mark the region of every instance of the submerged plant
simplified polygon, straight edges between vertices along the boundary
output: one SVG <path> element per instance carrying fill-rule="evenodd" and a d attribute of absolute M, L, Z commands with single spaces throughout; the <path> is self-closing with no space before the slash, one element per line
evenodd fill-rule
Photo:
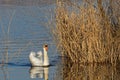
<path fill-rule="evenodd" d="M 8 49 L 9 45 L 8 47 L 10 33 L 10 29 L 11 25 L 15 12 L 14 10 L 12 14 L 10 17 L 9 23 L 8 24 L 7 31 L 5 31 L 4 27 L 1 22 L 1 27 L 3 34 L 2 34 L 4 37 L 4 39 L 3 39 L 5 42 L 4 46 L 5 44 L 5 53 L 3 53 L 2 58 L 3 58 L 1 63 L 8 63 Z M 0 18 L 0 22 L 1 20 L 3 18 Z"/>

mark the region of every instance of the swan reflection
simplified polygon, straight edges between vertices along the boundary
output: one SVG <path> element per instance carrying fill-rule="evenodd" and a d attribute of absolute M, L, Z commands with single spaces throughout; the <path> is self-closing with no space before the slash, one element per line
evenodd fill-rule
<path fill-rule="evenodd" d="M 49 68 L 47 67 L 31 67 L 29 73 L 30 71 L 30 77 L 33 78 L 44 78 L 44 80 L 48 80 Z"/>

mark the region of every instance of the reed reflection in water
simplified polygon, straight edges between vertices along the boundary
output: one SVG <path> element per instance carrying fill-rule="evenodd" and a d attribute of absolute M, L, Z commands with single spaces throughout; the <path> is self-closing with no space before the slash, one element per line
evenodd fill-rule
<path fill-rule="evenodd" d="M 30 78 L 42 78 L 43 79 L 44 77 L 44 80 L 48 80 L 49 71 L 49 67 L 31 67 L 29 73 L 30 71 Z"/>
<path fill-rule="evenodd" d="M 115 66 L 110 65 L 112 64 L 107 64 L 103 63 L 99 64 L 71 64 L 71 65 L 67 62 L 70 62 L 66 60 L 65 62 L 65 60 L 61 63 L 63 64 L 59 67 L 60 71 L 59 70 L 58 74 L 63 74 L 59 77 L 63 79 L 59 79 L 60 80 L 119 80 L 120 78 L 120 67 L 119 67 L 120 65 L 117 65 L 117 67 Z M 59 76 L 58 76 L 55 77 L 57 80 Z"/>
<path fill-rule="evenodd" d="M 1 76 L 0 75 L 0 80 L 1 80 L 1 77 L 3 77 L 4 79 L 5 80 L 9 80 L 9 75 L 8 68 L 6 66 L 5 68 L 3 64 L 0 64 L 0 73 L 3 75 Z"/>

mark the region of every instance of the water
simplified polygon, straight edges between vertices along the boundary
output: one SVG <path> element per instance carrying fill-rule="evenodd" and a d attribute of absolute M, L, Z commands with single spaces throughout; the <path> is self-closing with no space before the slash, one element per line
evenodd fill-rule
<path fill-rule="evenodd" d="M 64 66 L 60 67 L 59 65 L 59 69 L 58 73 L 60 73 L 56 76 L 56 80 L 119 80 L 120 78 L 120 68 L 119 65 L 120 67 L 119 63 L 116 68 L 116 66 L 113 66 L 109 64 L 76 64 L 68 65 L 68 62 L 64 61 Z"/>
<path fill-rule="evenodd" d="M 24 2 L 22 0 L 21 2 L 14 0 L 15 1 L 11 0 L 9 1 L 1 0 L 0 3 L 0 64 L 0 80 L 45 80 L 50 79 L 48 80 L 53 80 L 56 70 L 56 68 L 60 58 L 57 52 L 56 48 L 49 31 L 50 31 L 46 24 L 48 23 L 48 18 L 49 20 L 50 15 L 53 15 L 53 12 L 49 12 L 50 10 L 54 10 L 54 2 L 48 2 L 36 0 L 36 1 L 29 0 Z M 42 51 L 42 45 L 46 43 L 47 43 L 49 47 L 48 55 L 49 57 L 51 66 L 49 67 L 44 68 L 40 67 L 31 67 L 28 56 L 31 51 L 35 51 L 36 52 L 40 50 Z M 2 64 L 3 62 L 7 62 L 9 64 L 4 64 L 4 67 Z"/>
<path fill-rule="evenodd" d="M 117 65 L 117 69 L 115 66 L 111 66 L 110 64 L 103 64 L 95 65 L 97 64 L 87 65 L 82 64 L 78 65 L 78 64 L 69 65 L 69 60 L 68 62 L 65 58 L 61 60 L 61 58 L 57 51 L 56 47 L 54 43 L 49 29 L 46 25 L 52 14 L 53 16 L 54 14 L 55 3 L 54 0 L 34 0 L 36 1 L 30 0 L 19 0 L 21 1 L 15 0 L 0 0 L 0 80 L 50 80 L 119 80 L 120 78 L 120 65 Z M 48 55 L 49 57 L 51 66 L 43 68 L 44 67 L 31 67 L 31 65 L 28 57 L 30 52 L 33 51 L 38 52 L 36 51 L 42 50 L 42 46 L 46 43 L 47 43 L 49 47 Z M 2 64 L 3 62 L 7 62 L 7 64 Z M 10 56 L 8 57 L 5 56 Z"/>

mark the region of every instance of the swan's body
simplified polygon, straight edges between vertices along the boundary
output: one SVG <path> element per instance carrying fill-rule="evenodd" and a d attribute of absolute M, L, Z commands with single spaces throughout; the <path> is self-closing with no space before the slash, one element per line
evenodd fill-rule
<path fill-rule="evenodd" d="M 42 57 L 42 52 L 41 51 L 37 52 L 37 55 L 35 52 L 31 52 L 29 56 L 30 62 L 32 65 L 33 66 L 49 66 L 49 61 L 47 52 L 48 48 L 48 46 L 46 44 L 43 49 L 44 50 L 44 54 Z M 44 55 L 44 59 L 43 58 Z"/>

